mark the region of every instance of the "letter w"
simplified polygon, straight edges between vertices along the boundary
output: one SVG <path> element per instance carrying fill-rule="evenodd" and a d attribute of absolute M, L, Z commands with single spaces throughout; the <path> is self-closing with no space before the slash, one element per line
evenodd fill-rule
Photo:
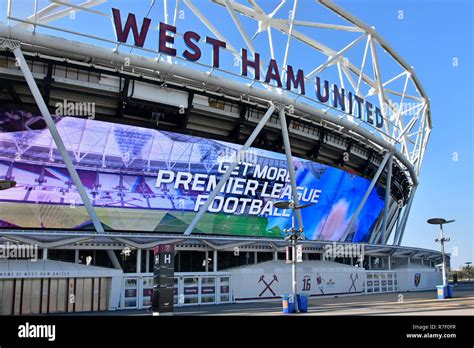
<path fill-rule="evenodd" d="M 112 8 L 114 24 L 117 40 L 118 42 L 126 43 L 130 30 L 131 28 L 133 32 L 134 42 L 135 46 L 139 47 L 143 47 L 151 21 L 151 19 L 145 17 L 142 24 L 141 30 L 139 35 L 135 14 L 129 13 L 124 27 L 123 29 L 120 14 L 120 9 Z"/>

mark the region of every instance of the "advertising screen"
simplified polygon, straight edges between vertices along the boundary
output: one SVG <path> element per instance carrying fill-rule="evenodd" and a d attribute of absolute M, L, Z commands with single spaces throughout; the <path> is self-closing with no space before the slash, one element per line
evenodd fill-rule
<path fill-rule="evenodd" d="M 88 195 L 105 229 L 111 231 L 183 233 L 231 162 L 236 159 L 239 164 L 192 233 L 268 237 L 282 238 L 284 229 L 291 227 L 291 211 L 273 208 L 273 201 L 292 199 L 285 154 L 252 148 L 245 153 L 239 151 L 241 145 L 188 135 L 72 117 L 55 117 L 56 125 Z M 16 188 L 0 191 L 0 228 L 93 229 L 93 226 L 53 140 L 41 117 L 20 111 L 0 113 L 0 179 L 16 180 Z M 305 239 L 314 240 L 366 242 L 383 208 L 384 189 L 376 186 L 372 192 L 350 231 L 345 231 L 370 182 L 366 179 L 338 168 L 299 158 L 293 157 L 300 203 L 314 203 L 302 211 Z"/>

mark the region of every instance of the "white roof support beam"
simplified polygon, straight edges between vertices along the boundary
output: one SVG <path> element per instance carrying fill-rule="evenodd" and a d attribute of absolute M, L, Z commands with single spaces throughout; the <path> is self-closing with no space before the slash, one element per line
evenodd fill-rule
<path fill-rule="evenodd" d="M 254 45 L 251 38 L 250 38 L 245 29 L 238 18 L 230 1 L 228 0 L 223 0 L 226 8 L 233 21 L 242 37 L 247 46 L 250 50 L 253 55 L 257 53 Z M 260 60 L 260 69 L 263 73 L 265 71 L 263 62 Z M 269 39 L 271 47 L 272 45 L 271 31 L 268 31 Z M 263 85 L 266 89 L 271 88 L 270 86 Z M 268 30 L 272 30 L 270 25 Z M 274 55 L 272 52 L 272 58 Z M 273 53 L 273 46 L 272 51 Z"/>
<path fill-rule="evenodd" d="M 237 243 L 232 243 L 218 246 L 217 248 L 216 246 L 216 250 L 221 251 L 233 251 L 236 249 L 234 248 L 239 248 L 239 247 L 251 245 L 257 243 L 255 242 L 239 242 Z"/>
<path fill-rule="evenodd" d="M 237 151 L 233 157 L 231 163 L 228 167 L 226 171 L 222 176 L 213 191 L 209 195 L 204 205 L 200 207 L 197 213 L 189 225 L 183 235 L 190 235 L 193 231 L 214 200 L 217 196 L 224 185 L 230 177 L 238 163 L 237 158 Z M 269 104 L 269 108 L 268 109 L 240 150 L 239 153 L 245 153 L 248 149 L 253 143 L 273 114 L 275 107 L 273 104 Z"/>
<path fill-rule="evenodd" d="M 168 6 L 168 0 L 163 0 L 163 6 L 164 18 L 164 22 L 165 24 L 169 24 Z"/>
<path fill-rule="evenodd" d="M 66 5 L 66 3 L 60 3 L 52 4 L 41 10 L 34 14 L 28 17 L 28 21 L 32 24 L 38 23 L 39 24 L 47 24 L 53 21 L 58 20 L 67 16 L 70 15 L 71 8 L 75 8 L 77 11 L 86 10 L 103 3 L 108 0 L 91 0 L 80 4 L 71 6 L 69 3 L 68 5 L 70 8 L 59 11 L 53 13 L 53 11 L 62 6 Z M 17 24 L 21 26 L 27 25 L 25 23 Z M 101 13 L 97 13 L 103 15 L 108 15 Z"/>
<path fill-rule="evenodd" d="M 173 16 L 173 26 L 176 26 L 178 16 L 181 0 L 176 0 L 175 8 Z"/>
<path fill-rule="evenodd" d="M 184 239 L 173 239 L 160 241 L 156 241 L 148 243 L 137 243 L 125 238 L 115 237 L 114 240 L 119 241 L 119 242 L 137 249 L 149 249 L 154 247 L 155 246 L 165 244 L 175 244 L 180 242 Z"/>
<path fill-rule="evenodd" d="M 256 241 L 242 241 L 231 243 L 230 243 L 219 245 L 214 244 L 204 239 L 201 241 L 212 249 L 215 250 L 222 251 L 226 251 L 233 250 L 240 247 L 257 243 Z"/>
<path fill-rule="evenodd" d="M 406 128 L 403 128 L 398 136 L 397 141 L 400 141 L 404 135 L 405 133 L 410 132 L 414 125 L 418 119 L 421 112 L 422 111 L 426 109 L 423 107 L 416 112 L 414 116 L 405 127 Z M 399 110 L 399 113 L 397 117 L 399 118 L 401 113 Z"/>
<path fill-rule="evenodd" d="M 418 102 L 422 102 L 423 100 L 423 98 L 422 98 L 407 94 L 405 94 L 405 98 L 408 99 L 410 99 Z M 400 92 L 390 89 L 385 88 L 384 90 L 385 92 L 393 95 L 400 96 L 400 98 L 403 94 Z"/>
<path fill-rule="evenodd" d="M 296 20 L 298 21 L 294 21 L 294 25 L 298 26 L 307 27 L 312 27 L 316 28 L 329 29 L 345 31 L 350 32 L 362 32 L 364 31 L 360 28 L 355 27 L 353 26 L 347 26 L 330 24 L 304 21 Z"/>
<path fill-rule="evenodd" d="M 382 116 L 384 120 L 384 124 L 386 132 L 386 134 L 390 134 L 390 124 L 389 120 L 387 116 L 386 108 L 384 107 L 385 95 L 384 90 L 382 86 L 382 78 L 380 72 L 376 49 L 374 44 L 374 40 L 370 40 L 370 44 L 372 59 L 372 63 L 374 71 L 375 79 L 377 86 L 377 92 L 379 100 Z"/>
<path fill-rule="evenodd" d="M 74 238 L 62 240 L 51 242 L 44 243 L 44 246 L 48 248 L 59 248 L 57 247 L 73 244 L 78 243 L 82 243 L 94 239 L 91 237 L 86 238 L 82 237 L 76 237 L 78 238 Z"/>
<path fill-rule="evenodd" d="M 110 15 L 99 11 L 89 9 L 89 8 L 83 5 L 88 3 L 84 3 L 80 5 L 76 5 L 68 3 L 67 1 L 49 0 L 50 2 L 65 6 L 65 7 L 69 7 L 71 9 L 70 12 L 73 9 L 90 13 L 95 14 L 106 17 L 110 17 Z"/>
<path fill-rule="evenodd" d="M 256 52 L 256 50 L 251 39 L 250 38 L 237 17 L 235 12 L 229 1 L 230 0 L 223 0 L 226 8 L 233 21 L 242 37 L 247 46 L 251 51 L 254 55 Z"/>
<path fill-rule="evenodd" d="M 12 51 L 19 64 L 22 73 L 45 122 L 53 140 L 57 148 L 60 153 L 72 181 L 76 187 L 86 210 L 93 224 L 96 231 L 100 233 L 104 231 L 103 227 L 92 204 L 72 161 L 54 121 L 34 79 L 27 62 L 21 50 L 19 41 L 5 41 L 1 44 Z"/>
<path fill-rule="evenodd" d="M 425 117 L 425 112 L 423 111 L 423 113 L 420 127 L 416 134 L 417 134 L 415 142 L 413 151 L 411 155 L 415 157 L 411 158 L 413 164 L 418 162 L 418 160 L 420 152 L 420 146 L 422 146 L 423 142 L 424 130 L 426 118 Z M 423 110 L 424 110 L 424 108 L 419 110 L 419 111 Z"/>
<path fill-rule="evenodd" d="M 286 71 L 287 67 L 288 58 L 289 54 L 289 50 L 293 34 L 294 24 L 295 20 L 294 20 L 296 13 L 297 6 L 298 0 L 294 0 L 293 4 L 292 13 L 290 21 L 290 27 L 289 32 L 287 36 L 287 41 L 286 43 L 284 56 L 282 68 Z"/>
<path fill-rule="evenodd" d="M 344 74 L 348 80 L 351 86 L 354 90 L 356 89 L 356 85 L 355 81 L 354 81 L 352 76 L 350 75 L 350 71 L 343 65 L 345 64 L 341 64 L 342 72 L 343 70 Z"/>
<path fill-rule="evenodd" d="M 363 71 L 364 71 L 367 58 L 368 49 L 371 41 L 372 39 L 370 33 L 367 37 L 366 45 L 365 48 L 362 62 L 361 67 L 358 74 L 359 76 L 357 86 L 355 92 L 356 95 L 358 95 L 360 86 L 362 81 L 363 75 Z"/>
<path fill-rule="evenodd" d="M 384 87 L 389 84 L 393 82 L 403 76 L 409 76 L 409 73 L 406 71 L 404 71 L 394 77 L 383 83 L 382 86 Z"/>
<path fill-rule="evenodd" d="M 269 16 L 270 17 L 272 18 L 281 8 L 286 2 L 286 0 L 280 0 L 280 3 L 279 4 Z"/>
<path fill-rule="evenodd" d="M 396 122 L 398 122 L 399 121 L 401 117 L 401 113 L 405 96 L 408 84 L 409 78 L 409 74 L 410 73 L 406 72 L 406 77 L 404 87 L 402 94 L 402 98 L 401 98 L 399 107 L 398 111 L 396 115 Z M 393 136 L 395 136 L 395 131 L 394 129 Z M 399 138 L 400 140 L 400 135 Z"/>
<path fill-rule="evenodd" d="M 219 32 L 210 22 L 198 8 L 193 4 L 191 0 L 183 0 L 184 3 L 201 21 L 218 39 L 227 43 L 227 47 L 225 48 L 229 49 L 238 60 L 241 61 L 241 57 L 239 52 L 230 44 L 229 43 L 230 41 L 226 39 L 226 37 Z"/>
<path fill-rule="evenodd" d="M 24 243 L 24 244 L 35 245 L 41 248 L 57 248 L 61 246 L 71 245 L 77 243 L 81 242 L 85 242 L 94 238 L 92 237 L 81 237 L 61 239 L 56 241 L 48 242 L 35 240 L 27 237 L 17 235 L 13 236 L 2 236 L 5 238 L 14 241 Z"/>
<path fill-rule="evenodd" d="M 321 72 L 322 71 L 327 67 L 333 64 L 343 56 L 343 54 L 349 50 L 366 37 L 365 33 L 350 43 L 341 50 L 334 55 L 329 57 L 327 61 L 319 66 L 317 67 L 312 71 L 306 75 L 306 79 L 310 79 Z"/>
<path fill-rule="evenodd" d="M 384 170 L 387 163 L 389 159 L 392 155 L 390 152 L 386 152 L 383 159 L 378 168 L 377 171 L 372 179 L 370 184 L 365 193 L 362 199 L 353 215 L 346 228 L 341 239 L 341 240 L 345 240 L 348 234 L 351 233 L 356 220 L 363 208 L 369 196 L 376 184 L 380 176 Z"/>
<path fill-rule="evenodd" d="M 270 51 L 271 57 L 273 59 L 275 59 L 275 55 L 273 41 L 271 29 L 270 25 L 267 29 L 268 39 Z"/>

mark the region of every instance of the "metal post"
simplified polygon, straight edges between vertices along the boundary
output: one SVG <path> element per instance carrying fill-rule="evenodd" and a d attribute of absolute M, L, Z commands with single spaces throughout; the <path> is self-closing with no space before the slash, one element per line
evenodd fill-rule
<path fill-rule="evenodd" d="M 147 248 L 146 250 L 145 263 L 145 272 L 148 273 L 150 272 L 149 266 L 150 252 Z"/>
<path fill-rule="evenodd" d="M 280 117 L 280 122 L 282 135 L 287 162 L 287 166 L 289 174 L 292 191 L 293 201 L 296 206 L 298 206 L 299 202 L 296 181 L 292 156 L 291 152 L 291 148 L 288 131 L 286 120 L 285 112 L 283 107 L 280 107 L 279 113 Z M 303 229 L 302 215 L 300 210 L 293 211 L 296 215 L 298 225 L 298 229 Z"/>
<path fill-rule="evenodd" d="M 387 173 L 386 186 L 385 199 L 383 215 L 382 228 L 380 243 L 381 244 L 385 244 L 385 238 L 387 229 L 389 209 L 390 205 L 391 192 L 392 169 L 393 163 L 393 154 L 390 154 L 390 155 L 387 166 Z"/>
<path fill-rule="evenodd" d="M 211 204 L 231 175 L 237 165 L 237 155 L 236 155 L 227 169 L 212 192 L 210 194 L 203 206 L 199 210 L 192 221 L 189 225 L 183 235 L 190 235 L 204 214 L 208 209 Z M 272 115 L 275 109 L 275 105 L 271 105 L 265 114 L 240 150 L 241 153 L 246 151 L 252 144 L 258 135 Z"/>
<path fill-rule="evenodd" d="M 405 208 L 402 219 L 399 226 L 399 230 L 397 231 L 396 236 L 398 235 L 399 236 L 397 242 L 396 240 L 396 245 L 400 245 L 403 238 L 404 233 L 409 214 L 413 200 L 417 187 L 418 186 L 414 186 L 411 193 L 409 200 L 406 207 Z"/>
<path fill-rule="evenodd" d="M 297 300 L 296 287 L 297 283 L 296 276 L 296 247 L 297 243 L 296 242 L 296 238 L 293 238 L 292 241 L 292 288 L 293 300 L 295 304 L 295 309 L 296 307 Z"/>
<path fill-rule="evenodd" d="M 115 254 L 113 250 L 109 249 L 107 249 L 107 253 L 115 269 L 122 269 L 122 268 L 118 259 Z"/>
<path fill-rule="evenodd" d="M 48 250 L 47 248 L 43 248 L 42 258 L 43 260 L 47 260 L 48 258 Z"/>
<path fill-rule="evenodd" d="M 137 249 L 136 252 L 136 273 L 140 273 L 142 272 L 141 267 L 141 259 L 142 259 L 141 255 L 142 251 L 141 249 Z"/>
<path fill-rule="evenodd" d="M 445 240 L 444 237 L 443 228 L 443 224 L 440 224 L 441 238 L 440 242 L 441 242 L 442 262 L 442 270 L 443 286 L 446 286 L 447 284 L 447 278 L 446 261 L 444 244 Z"/>
<path fill-rule="evenodd" d="M 387 245 L 391 237 L 392 233 L 394 234 L 396 230 L 396 223 L 397 225 L 399 211 L 398 204 L 396 201 L 392 200 L 390 209 L 389 211 L 387 229 L 387 233 L 385 237 L 385 244 Z"/>
<path fill-rule="evenodd" d="M 19 66 L 24 76 L 29 88 L 56 145 L 62 157 L 71 178 L 79 194 L 88 213 L 97 232 L 104 232 L 104 230 L 87 194 L 75 168 L 70 158 L 66 148 L 59 133 L 48 109 L 38 88 L 18 43 L 18 46 L 13 47 L 12 51 L 19 64 Z"/>
<path fill-rule="evenodd" d="M 385 167 L 386 163 L 391 155 L 388 151 L 384 157 L 366 192 L 362 200 L 353 215 L 340 241 L 345 241 L 345 239 L 349 233 L 365 204 L 368 198 L 380 176 Z"/>
<path fill-rule="evenodd" d="M 218 255 L 217 250 L 216 248 L 213 252 L 213 272 L 217 272 L 218 270 Z"/>
<path fill-rule="evenodd" d="M 209 268 L 208 261 L 209 257 L 209 253 L 206 249 L 205 254 L 205 272 L 209 272 Z"/>

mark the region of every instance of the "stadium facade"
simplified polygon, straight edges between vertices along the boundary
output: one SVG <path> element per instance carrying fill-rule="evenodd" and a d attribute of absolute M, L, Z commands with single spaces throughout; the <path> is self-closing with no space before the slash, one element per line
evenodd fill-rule
<path fill-rule="evenodd" d="M 39 261 L 0 260 L 0 285 L 3 315 L 148 307 L 150 303 L 154 247 L 161 244 L 175 245 L 175 305 L 205 304 L 276 298 L 289 290 L 289 268 L 286 263 L 284 230 L 292 225 L 291 212 L 273 207 L 273 202 L 282 199 L 314 204 L 297 214 L 297 224 L 304 227 L 303 261 L 298 268 L 298 289 L 313 296 L 432 289 L 439 281 L 440 252 L 401 245 L 431 128 L 429 101 L 413 69 L 372 29 L 330 1 L 324 0 L 308 5 L 323 16 L 324 23 L 301 12 L 298 2 L 278 4 L 272 11 L 254 1 L 213 0 L 208 3 L 186 0 L 153 4 L 143 18 L 112 2 L 92 0 L 84 4 L 49 3 L 30 14 L 20 2 L 9 0 L 5 25 L 0 26 L 0 179 L 17 181 L 16 187 L 0 192 L 0 241 L 5 249 L 9 245 L 37 247 Z M 290 10 L 289 18 L 277 16 Z"/>

